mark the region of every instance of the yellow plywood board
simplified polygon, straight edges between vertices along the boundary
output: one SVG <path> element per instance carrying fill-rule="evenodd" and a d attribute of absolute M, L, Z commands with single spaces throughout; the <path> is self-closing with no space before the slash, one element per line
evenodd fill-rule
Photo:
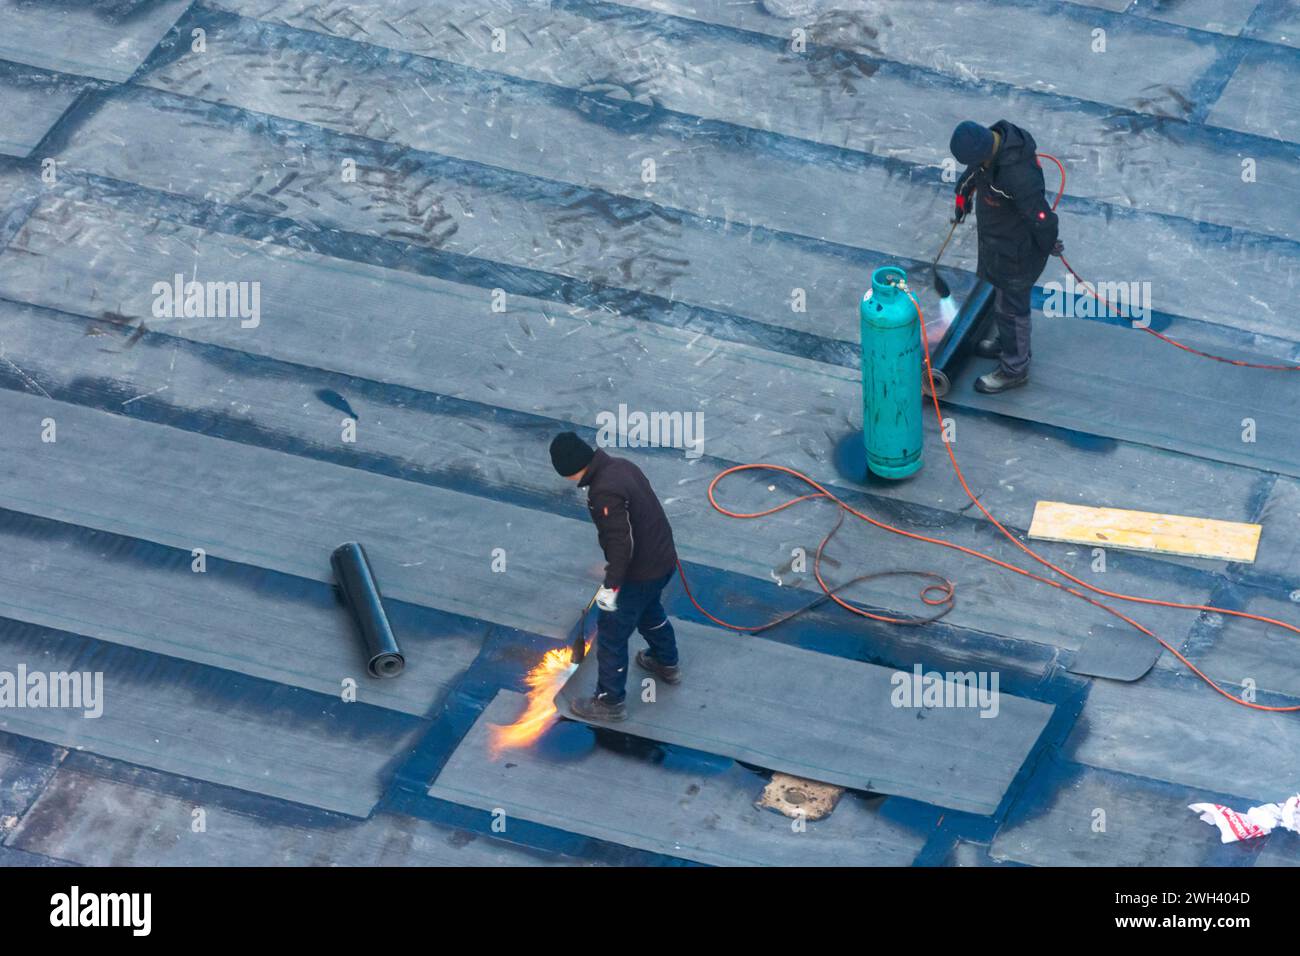
<path fill-rule="evenodd" d="M 1038 501 L 1029 533 L 1030 538 L 1142 551 L 1157 552 L 1249 563 L 1255 560 L 1261 529 L 1261 525 L 1202 518 L 1108 508 L 1090 507 L 1050 501 Z"/>

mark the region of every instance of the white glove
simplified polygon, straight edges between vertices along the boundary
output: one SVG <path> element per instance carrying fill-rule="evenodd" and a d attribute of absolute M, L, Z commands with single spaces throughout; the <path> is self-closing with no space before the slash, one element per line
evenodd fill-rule
<path fill-rule="evenodd" d="M 613 588 L 601 587 L 596 594 L 595 603 L 600 610 L 608 612 L 613 612 L 617 610 L 617 588 Z"/>

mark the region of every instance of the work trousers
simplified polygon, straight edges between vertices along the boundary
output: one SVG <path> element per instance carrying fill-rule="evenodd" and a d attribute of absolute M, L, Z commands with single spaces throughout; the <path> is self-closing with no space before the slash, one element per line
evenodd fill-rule
<path fill-rule="evenodd" d="M 1031 355 L 1031 322 L 1030 311 L 1032 284 L 1021 287 L 995 287 L 994 318 L 1000 353 L 1000 370 L 1006 376 L 1018 376 L 1028 371 Z"/>
<path fill-rule="evenodd" d="M 649 646 L 650 655 L 661 664 L 673 666 L 679 662 L 674 630 L 660 601 L 661 592 L 674 575 L 671 571 L 663 577 L 644 581 L 624 581 L 617 594 L 617 610 L 613 612 L 601 611 L 598 619 L 596 645 L 598 660 L 598 693 L 604 694 L 610 702 L 621 702 L 625 697 L 629 654 L 628 643 L 633 630 L 638 630 Z"/>

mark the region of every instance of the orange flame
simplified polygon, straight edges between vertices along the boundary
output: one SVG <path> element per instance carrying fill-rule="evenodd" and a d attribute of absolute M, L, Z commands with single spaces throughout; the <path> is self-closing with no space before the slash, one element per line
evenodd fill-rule
<path fill-rule="evenodd" d="M 494 755 L 504 749 L 524 747 L 536 740 L 554 721 L 557 710 L 553 699 L 579 665 L 573 661 L 573 647 L 550 649 L 525 678 L 528 700 L 524 712 L 510 725 L 491 725 L 491 747 Z"/>

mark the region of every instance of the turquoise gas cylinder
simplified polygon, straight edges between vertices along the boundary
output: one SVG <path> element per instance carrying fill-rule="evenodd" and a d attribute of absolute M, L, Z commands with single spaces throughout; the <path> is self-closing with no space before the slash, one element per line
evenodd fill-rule
<path fill-rule="evenodd" d="M 863 434 L 869 470 L 883 478 L 898 479 L 912 475 L 922 467 L 922 355 L 918 313 L 911 299 L 899 286 L 907 280 L 904 270 L 893 266 L 876 269 L 872 276 L 872 286 L 860 302 L 863 397 Z"/>

